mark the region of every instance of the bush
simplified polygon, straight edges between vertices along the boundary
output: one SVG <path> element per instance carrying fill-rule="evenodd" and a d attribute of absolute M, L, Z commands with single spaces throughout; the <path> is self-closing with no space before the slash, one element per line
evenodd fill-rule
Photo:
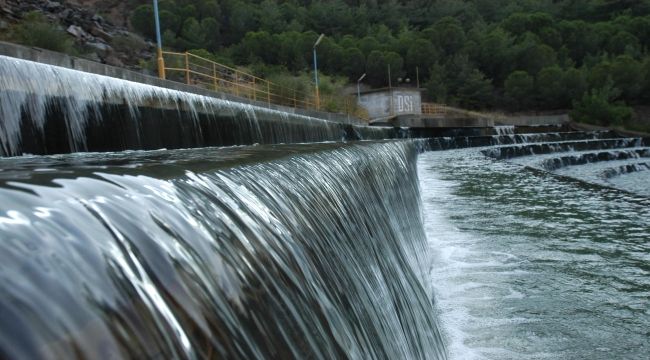
<path fill-rule="evenodd" d="M 573 103 L 573 109 L 570 114 L 571 118 L 575 121 L 589 123 L 602 126 L 621 125 L 629 122 L 632 116 L 632 109 L 621 102 L 613 103 L 612 99 L 616 97 L 619 91 L 611 86 L 607 86 L 600 89 L 595 89 L 584 94 L 582 99 Z"/>
<path fill-rule="evenodd" d="M 11 40 L 24 45 L 32 46 L 50 50 L 74 55 L 76 53 L 73 47 L 73 41 L 63 30 L 52 24 L 39 12 L 33 11 L 25 15 L 22 22 L 13 27 L 10 36 Z"/>

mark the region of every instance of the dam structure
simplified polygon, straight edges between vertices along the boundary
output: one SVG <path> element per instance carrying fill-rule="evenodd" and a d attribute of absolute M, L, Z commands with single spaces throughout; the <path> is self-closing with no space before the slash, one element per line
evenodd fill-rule
<path fill-rule="evenodd" d="M 426 359 L 638 358 L 648 354 L 647 329 L 650 325 L 648 275 L 650 196 L 648 189 L 650 138 L 626 136 L 612 131 L 576 131 L 566 124 L 545 126 L 503 126 L 469 130 L 447 129 L 445 135 L 420 129 L 373 127 L 341 115 L 308 113 L 160 86 L 0 55 L 0 357 L 14 359 L 55 358 Z"/>

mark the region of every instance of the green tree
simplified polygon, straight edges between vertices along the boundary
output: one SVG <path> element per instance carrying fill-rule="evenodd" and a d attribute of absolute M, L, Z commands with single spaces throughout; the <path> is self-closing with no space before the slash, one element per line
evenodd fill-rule
<path fill-rule="evenodd" d="M 622 102 L 614 102 L 613 99 L 619 97 L 619 91 L 610 85 L 608 85 L 602 88 L 593 90 L 584 94 L 580 100 L 574 102 L 574 107 L 570 114 L 574 121 L 590 123 L 603 126 L 620 125 L 630 120 L 632 116 L 632 109 L 628 107 Z"/>
<path fill-rule="evenodd" d="M 587 89 L 587 82 L 584 75 L 582 71 L 572 67 L 568 69 L 564 72 L 562 82 L 563 92 L 565 95 L 561 100 L 560 106 L 563 108 L 567 108 L 571 106 L 574 101 L 581 99 L 583 95 Z"/>
<path fill-rule="evenodd" d="M 565 95 L 565 91 L 563 78 L 564 72 L 559 66 L 551 66 L 543 69 L 537 74 L 536 81 L 536 92 L 539 103 L 544 109 L 554 109 L 559 108 Z"/>
<path fill-rule="evenodd" d="M 645 77 L 644 70 L 642 63 L 627 55 L 620 55 L 611 62 L 611 78 L 613 81 L 615 87 L 621 90 L 621 95 L 624 100 L 629 103 L 636 102 L 639 98 L 643 89 L 643 82 L 640 80 Z"/>
<path fill-rule="evenodd" d="M 429 76 L 428 72 L 431 66 L 439 60 L 439 54 L 435 47 L 429 41 L 422 39 L 416 39 L 407 50 L 405 60 L 407 71 L 414 71 L 416 67 L 419 68 L 420 75 L 425 78 Z"/>
<path fill-rule="evenodd" d="M 430 28 L 425 30 L 425 35 L 429 36 L 429 37 L 437 47 L 441 49 L 448 55 L 454 54 L 461 50 L 464 45 L 466 40 L 466 36 L 461 24 L 457 19 L 450 17 L 445 17 L 438 21 Z"/>
<path fill-rule="evenodd" d="M 532 103 L 531 98 L 533 94 L 534 86 L 534 80 L 527 72 L 518 70 L 511 73 L 505 81 L 505 93 L 506 99 L 514 109 L 519 110 L 526 109 Z"/>
<path fill-rule="evenodd" d="M 366 60 L 362 52 L 357 48 L 348 48 L 343 50 L 342 57 L 343 68 L 342 69 L 343 73 L 352 81 L 356 81 L 365 71 L 365 66 Z"/>
<path fill-rule="evenodd" d="M 464 81 L 458 89 L 456 94 L 457 102 L 461 107 L 478 109 L 479 108 L 484 108 L 492 104 L 493 88 L 491 81 L 485 77 L 486 76 L 477 69 L 473 69 L 464 77 Z"/>
<path fill-rule="evenodd" d="M 447 101 L 448 92 L 446 80 L 446 71 L 445 67 L 437 63 L 429 69 L 430 78 L 425 82 L 425 87 L 427 90 L 427 94 L 429 98 L 433 101 L 440 103 L 446 103 Z"/>
<path fill-rule="evenodd" d="M 136 8 L 133 12 L 130 17 L 130 22 L 133 29 L 150 39 L 155 38 L 155 31 L 154 16 L 153 9 L 151 5 L 141 5 Z"/>

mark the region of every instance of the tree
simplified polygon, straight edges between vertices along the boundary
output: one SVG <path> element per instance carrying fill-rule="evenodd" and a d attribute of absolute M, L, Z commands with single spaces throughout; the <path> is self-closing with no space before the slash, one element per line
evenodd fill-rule
<path fill-rule="evenodd" d="M 621 96 L 626 102 L 631 103 L 638 101 L 643 89 L 643 82 L 639 80 L 645 77 L 644 70 L 642 64 L 628 55 L 620 55 L 611 62 L 611 78 L 615 87 L 621 90 Z"/>
<path fill-rule="evenodd" d="M 472 69 L 465 77 L 464 81 L 457 91 L 456 97 L 458 103 L 461 107 L 478 109 L 479 108 L 484 108 L 490 106 L 492 102 L 493 93 L 493 89 L 491 81 L 485 77 L 485 75 L 476 69 Z"/>
<path fill-rule="evenodd" d="M 566 95 L 561 98 L 560 106 L 563 108 L 567 108 L 571 106 L 573 102 L 580 99 L 583 95 L 587 89 L 587 83 L 582 71 L 572 67 L 568 69 L 564 72 L 562 81 L 563 93 Z"/>
<path fill-rule="evenodd" d="M 565 91 L 563 79 L 563 70 L 558 66 L 551 66 L 543 69 L 537 74 L 536 83 L 536 92 L 539 103 L 544 109 L 554 109 L 559 108 L 565 95 Z"/>
<path fill-rule="evenodd" d="M 435 45 L 449 55 L 456 53 L 464 46 L 466 39 L 465 33 L 460 23 L 457 19 L 450 17 L 445 17 L 440 20 L 429 29 L 425 30 L 425 34 L 428 35 Z"/>
<path fill-rule="evenodd" d="M 365 66 L 366 60 L 362 52 L 357 48 L 348 48 L 343 51 L 342 56 L 342 60 L 343 66 L 342 70 L 345 75 L 352 81 L 356 81 L 365 71 Z"/>
<path fill-rule="evenodd" d="M 534 87 L 534 82 L 532 77 L 525 71 L 518 70 L 511 73 L 505 81 L 505 96 L 513 108 L 517 110 L 522 110 L 531 104 L 531 98 Z"/>
<path fill-rule="evenodd" d="M 425 82 L 425 87 L 427 90 L 428 97 L 434 101 L 440 103 L 446 103 L 448 93 L 446 79 L 446 71 L 445 67 L 437 63 L 429 69 L 430 78 Z"/>
<path fill-rule="evenodd" d="M 407 71 L 414 71 L 416 67 L 419 68 L 420 75 L 425 78 L 429 76 L 428 70 L 440 57 L 438 52 L 434 46 L 429 41 L 422 39 L 417 39 L 407 50 L 405 59 Z"/>
<path fill-rule="evenodd" d="M 603 126 L 620 125 L 630 120 L 632 116 L 632 110 L 621 102 L 615 102 L 612 100 L 618 96 L 618 90 L 614 88 L 610 84 L 602 88 L 593 90 L 584 94 L 580 100 L 574 102 L 574 107 L 569 116 L 575 121 L 590 123 Z"/>
<path fill-rule="evenodd" d="M 136 8 L 133 12 L 130 18 L 130 22 L 132 27 L 138 32 L 152 40 L 155 36 L 155 31 L 154 16 L 153 9 L 151 5 L 141 5 Z"/>

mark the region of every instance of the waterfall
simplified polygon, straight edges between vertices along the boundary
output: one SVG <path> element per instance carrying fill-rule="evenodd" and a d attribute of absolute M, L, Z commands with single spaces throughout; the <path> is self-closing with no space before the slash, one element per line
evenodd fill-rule
<path fill-rule="evenodd" d="M 416 164 L 417 144 L 409 141 L 353 144 L 328 144 L 185 150 L 2 159 L 4 172 L 0 172 L 0 197 L 4 200 L 0 216 L 0 355 L 4 358 L 246 358 L 332 358 L 445 359 L 446 353 L 434 314 L 429 281 L 425 278 L 428 267 L 426 241 L 422 226 Z"/>
<path fill-rule="evenodd" d="M 494 126 L 494 130 L 497 135 L 513 135 L 515 132 L 515 126 L 511 125 L 503 125 L 499 126 Z"/>
<path fill-rule="evenodd" d="M 3 56 L 0 58 L 0 156 L 13 156 L 25 153 L 48 154 L 87 151 L 112 151 L 142 149 L 179 148 L 260 144 L 335 141 L 346 139 L 346 133 L 352 133 L 351 125 L 328 121 L 317 118 L 185 92 Z M 364 129 L 355 132 L 361 138 L 393 137 L 392 128 Z"/>

